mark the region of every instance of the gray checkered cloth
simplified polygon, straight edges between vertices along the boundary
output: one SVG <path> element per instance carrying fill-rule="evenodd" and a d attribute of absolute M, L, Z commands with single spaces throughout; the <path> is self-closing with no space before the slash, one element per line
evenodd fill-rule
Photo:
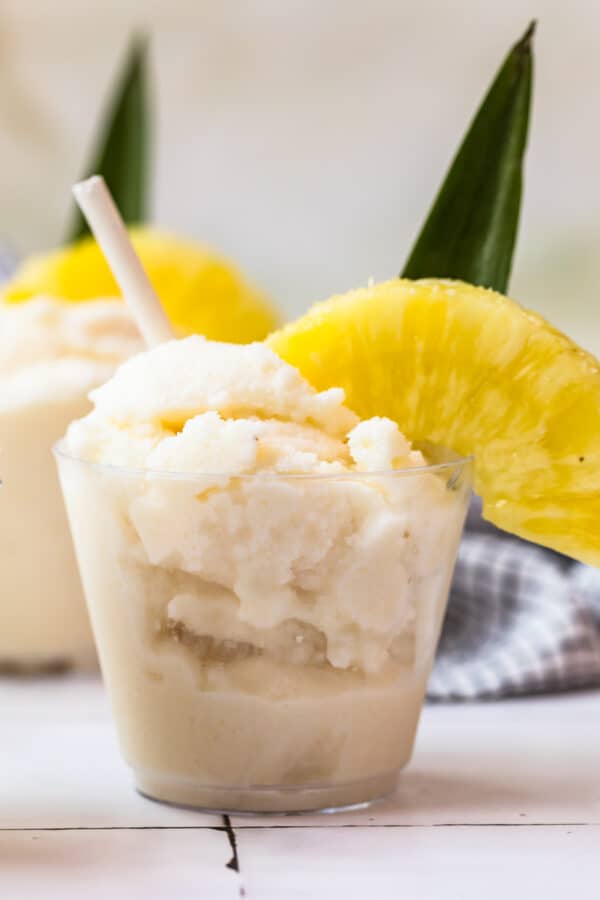
<path fill-rule="evenodd" d="M 554 691 L 600 684 L 600 571 L 570 562 L 562 557 L 501 533 L 481 519 L 479 503 L 475 500 L 472 505 L 460 551 L 435 667 L 429 683 L 428 698 L 436 701 L 467 700 Z M 14 254 L 0 246 L 0 282 L 9 275 L 14 265 Z"/>
<path fill-rule="evenodd" d="M 4 281 L 9 278 L 15 267 L 16 258 L 13 252 L 9 249 L 7 245 L 0 243 L 0 284 Z"/>
<path fill-rule="evenodd" d="M 474 500 L 459 553 L 446 619 L 428 692 L 428 699 L 438 701 L 487 699 L 600 685 L 600 571 L 571 561 L 564 557 L 502 533 L 481 519 L 479 502 Z"/>

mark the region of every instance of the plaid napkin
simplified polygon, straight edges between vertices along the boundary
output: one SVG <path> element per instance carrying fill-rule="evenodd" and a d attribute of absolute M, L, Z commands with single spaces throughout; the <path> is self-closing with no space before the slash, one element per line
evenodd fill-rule
<path fill-rule="evenodd" d="M 9 278 L 15 267 L 15 258 L 13 253 L 9 250 L 7 246 L 0 243 L 0 284 Z"/>
<path fill-rule="evenodd" d="M 486 699 L 538 692 L 548 692 L 600 684 L 600 571 L 571 561 L 553 551 L 545 550 L 501 532 L 481 519 L 479 500 L 472 503 L 459 555 L 435 667 L 429 683 L 428 698 L 435 701 Z"/>

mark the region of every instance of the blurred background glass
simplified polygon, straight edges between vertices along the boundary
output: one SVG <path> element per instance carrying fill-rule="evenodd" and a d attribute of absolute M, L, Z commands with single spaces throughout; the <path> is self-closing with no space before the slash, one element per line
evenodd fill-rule
<path fill-rule="evenodd" d="M 600 353 L 600 194 L 598 171 L 600 156 L 600 2 L 539 0 L 530 8 L 520 1 L 432 0 L 253 0 L 219 3 L 196 0 L 109 0 L 1 0 L 0 5 L 0 239 L 21 254 L 60 243 L 67 222 L 69 186 L 82 169 L 99 112 L 124 55 L 133 28 L 149 30 L 156 118 L 154 221 L 195 236 L 230 255 L 292 315 L 333 292 L 397 273 L 469 120 L 506 51 L 534 15 L 540 20 L 536 41 L 536 82 L 523 218 L 511 294 L 547 316 L 587 347 Z"/>

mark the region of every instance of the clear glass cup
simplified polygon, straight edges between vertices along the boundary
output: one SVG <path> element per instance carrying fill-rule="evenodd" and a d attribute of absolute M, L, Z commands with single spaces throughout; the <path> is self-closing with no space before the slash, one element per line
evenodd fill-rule
<path fill-rule="evenodd" d="M 83 390 L 65 398 L 44 396 L 37 402 L 18 404 L 0 403 L 0 476 L 4 482 L 0 507 L 0 672 L 49 672 L 73 667 L 97 668 L 97 661 L 93 639 L 51 449 L 73 419 L 89 412 L 90 404 Z"/>
<path fill-rule="evenodd" d="M 409 760 L 437 643 L 470 492 L 471 461 L 461 460 L 391 472 L 335 475 L 203 475 L 131 470 L 74 459 L 56 447 L 59 472 L 100 659 L 125 759 L 133 769 L 138 790 L 152 798 L 180 805 L 222 811 L 293 812 L 339 808 L 365 803 L 393 791 L 400 770 Z"/>

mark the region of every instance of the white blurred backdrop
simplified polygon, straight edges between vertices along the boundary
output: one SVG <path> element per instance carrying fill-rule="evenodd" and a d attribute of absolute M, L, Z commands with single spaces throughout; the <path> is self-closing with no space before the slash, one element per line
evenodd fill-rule
<path fill-rule="evenodd" d="M 279 302 L 288 317 L 330 293 L 397 273 L 468 121 L 506 51 L 534 16 L 540 21 L 536 41 L 536 84 L 521 233 L 511 294 L 545 314 L 589 348 L 600 353 L 600 5 L 599 0 L 536 0 L 493 0 L 223 0 L 0 0 L 0 237 L 22 253 L 59 243 L 67 221 L 70 185 L 82 169 L 101 102 L 106 97 L 133 28 L 143 26 L 150 31 L 157 124 L 154 219 L 162 225 L 197 236 L 235 258 Z"/>

